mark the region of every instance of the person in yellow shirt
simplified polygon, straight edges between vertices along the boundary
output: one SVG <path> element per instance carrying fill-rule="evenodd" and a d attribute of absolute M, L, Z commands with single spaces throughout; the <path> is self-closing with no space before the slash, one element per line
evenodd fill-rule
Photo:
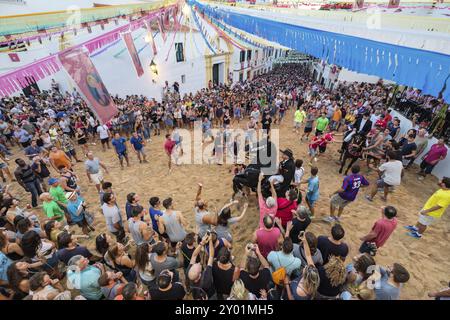
<path fill-rule="evenodd" d="M 333 113 L 330 125 L 330 129 L 333 131 L 336 131 L 340 122 L 342 118 L 342 112 L 340 108 L 341 107 L 336 106 Z"/>
<path fill-rule="evenodd" d="M 301 125 L 306 117 L 306 112 L 305 112 L 303 107 L 298 106 L 297 109 L 294 114 L 294 130 L 298 135 L 299 131 L 298 130 L 300 129 Z"/>
<path fill-rule="evenodd" d="M 348 108 L 347 113 L 345 117 L 345 123 L 346 125 L 350 124 L 354 124 L 355 120 L 356 120 L 355 111 L 350 109 L 349 110 Z"/>
<path fill-rule="evenodd" d="M 442 187 L 438 190 L 428 199 L 423 208 L 419 213 L 419 217 L 418 221 L 415 226 L 412 225 L 404 227 L 411 232 L 406 233 L 410 236 L 418 239 L 421 238 L 427 227 L 433 224 L 438 219 L 443 215 L 447 208 L 450 204 L 450 177 L 444 177 L 438 185 Z"/>

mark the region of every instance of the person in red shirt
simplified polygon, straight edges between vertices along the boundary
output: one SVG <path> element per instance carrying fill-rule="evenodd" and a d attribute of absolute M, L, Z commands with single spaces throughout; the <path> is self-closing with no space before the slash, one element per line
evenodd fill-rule
<path fill-rule="evenodd" d="M 382 215 L 381 219 L 377 220 L 373 226 L 371 231 L 365 236 L 361 238 L 362 244 L 359 249 L 360 253 L 368 253 L 375 256 L 376 249 L 382 247 L 388 239 L 393 232 L 397 226 L 397 218 L 396 220 L 397 211 L 395 207 L 391 206 L 383 207 L 381 211 Z"/>
<path fill-rule="evenodd" d="M 389 109 L 387 109 L 385 114 L 384 119 L 383 119 L 387 126 L 390 122 L 391 122 L 393 118 L 391 114 L 390 115 L 391 110 Z"/>
<path fill-rule="evenodd" d="M 170 134 L 166 134 L 166 140 L 164 144 L 164 148 L 166 153 L 168 156 L 168 163 L 169 173 L 170 173 L 172 169 L 171 165 L 172 161 L 172 156 L 176 143 L 175 141 L 171 139 L 171 135 Z"/>
<path fill-rule="evenodd" d="M 289 189 L 286 193 L 285 198 L 281 197 L 277 198 L 277 211 L 275 217 L 280 219 L 282 227 L 286 230 L 287 223 L 293 219 L 293 214 L 297 209 L 297 199 L 298 195 L 295 189 Z"/>
<path fill-rule="evenodd" d="M 420 165 L 420 171 L 418 172 L 419 180 L 423 180 L 427 174 L 431 174 L 431 173 L 434 168 L 438 163 L 446 158 L 448 151 L 443 138 L 440 138 L 436 144 L 432 145 L 429 151 L 422 157 L 422 161 Z"/>
<path fill-rule="evenodd" d="M 321 137 L 319 143 L 318 148 L 319 146 L 319 155 L 325 153 L 326 149 L 328 143 L 335 141 L 332 133 L 327 133 Z"/>
<path fill-rule="evenodd" d="M 315 135 L 311 140 L 310 144 L 309 145 L 309 152 L 308 152 L 310 156 L 310 163 L 309 163 L 311 166 L 313 159 L 316 161 L 317 161 L 316 155 L 318 154 L 317 150 L 320 144 L 321 140 L 321 135 L 319 134 L 320 135 Z"/>

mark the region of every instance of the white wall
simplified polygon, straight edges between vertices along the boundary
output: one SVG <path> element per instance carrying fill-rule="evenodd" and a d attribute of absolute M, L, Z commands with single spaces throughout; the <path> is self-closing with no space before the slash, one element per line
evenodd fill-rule
<path fill-rule="evenodd" d="M 378 82 L 380 79 L 379 77 L 355 72 L 349 70 L 343 67 L 338 76 L 338 81 L 342 82 L 346 81 L 347 82 L 357 82 L 374 83 Z"/>
<path fill-rule="evenodd" d="M 154 60 L 157 65 L 158 75 L 153 83 L 149 66 L 153 56 L 151 45 L 145 42 L 146 29 L 141 28 L 132 33 L 136 49 L 141 50 L 139 54 L 145 74 L 138 79 L 133 65 L 122 40 L 107 46 L 91 54 L 91 58 L 111 95 L 119 94 L 121 96 L 132 94 L 142 94 L 148 97 L 161 98 L 162 89 L 166 80 L 171 84 L 175 81 L 179 82 L 181 94 L 194 92 L 207 86 L 206 79 L 206 69 L 204 56 L 212 54 L 199 32 L 178 33 L 174 37 L 174 33 L 168 33 L 165 44 L 160 34 L 155 37 L 158 52 Z M 0 74 L 5 73 L 59 51 L 60 47 L 59 37 L 53 36 L 50 42 L 46 37 L 40 45 L 36 40 L 27 51 L 18 53 L 21 62 L 12 62 L 6 54 L 0 55 Z M 66 39 L 71 39 L 71 45 L 83 42 L 118 27 L 112 22 L 105 26 L 105 31 L 101 30 L 100 26 L 93 26 L 91 35 L 85 30 L 80 30 L 76 36 L 66 34 Z M 49 89 L 52 77 L 59 83 L 62 90 L 71 91 L 74 84 L 63 70 L 37 82 L 40 89 Z M 185 62 L 176 62 L 175 43 L 183 42 Z M 228 52 L 228 47 L 223 39 L 219 38 L 218 48 L 224 52 Z M 225 63 L 225 55 L 213 56 L 213 63 Z M 239 63 L 239 53 L 231 55 L 230 70 L 236 62 Z M 216 38 L 216 33 L 212 28 L 205 24 L 209 37 Z M 185 84 L 180 80 L 183 74 L 185 78 Z M 223 79 L 225 80 L 226 70 L 223 70 Z M 123 25 L 127 21 L 120 21 L 119 25 Z"/>

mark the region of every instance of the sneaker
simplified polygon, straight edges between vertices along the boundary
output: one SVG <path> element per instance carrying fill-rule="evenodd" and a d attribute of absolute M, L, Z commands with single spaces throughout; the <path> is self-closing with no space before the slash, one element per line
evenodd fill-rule
<path fill-rule="evenodd" d="M 371 202 L 373 202 L 373 200 L 369 195 L 365 195 L 365 199 Z"/>
<path fill-rule="evenodd" d="M 418 231 L 417 227 L 416 227 L 412 225 L 408 225 L 410 226 L 405 226 L 404 228 L 411 231 L 415 232 L 419 232 Z"/>
<path fill-rule="evenodd" d="M 422 235 L 415 231 L 411 231 L 413 232 L 408 232 L 407 235 L 414 238 L 419 239 L 423 236 Z"/>
<path fill-rule="evenodd" d="M 334 217 L 334 219 L 336 223 L 340 223 L 341 221 L 342 220 L 338 217 Z"/>
<path fill-rule="evenodd" d="M 424 179 L 424 177 L 423 176 L 419 176 L 417 179 L 420 181 L 423 181 Z"/>
<path fill-rule="evenodd" d="M 329 223 L 333 223 L 335 220 L 333 217 L 329 216 L 328 217 L 324 217 L 322 220 Z"/>

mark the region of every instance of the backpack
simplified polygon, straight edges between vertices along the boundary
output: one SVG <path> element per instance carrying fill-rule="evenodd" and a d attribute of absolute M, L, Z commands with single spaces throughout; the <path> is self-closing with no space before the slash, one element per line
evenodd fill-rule
<path fill-rule="evenodd" d="M 277 253 L 277 258 L 279 263 L 281 267 L 276 270 L 273 273 L 272 271 L 272 276 L 273 282 L 277 285 L 282 285 L 284 280 L 285 279 L 287 274 L 286 272 L 286 268 L 282 266 L 281 265 L 281 263 L 279 259 L 279 253 Z M 294 262 L 295 258 L 294 258 L 292 262 L 287 265 L 286 267 L 290 265 Z"/>

